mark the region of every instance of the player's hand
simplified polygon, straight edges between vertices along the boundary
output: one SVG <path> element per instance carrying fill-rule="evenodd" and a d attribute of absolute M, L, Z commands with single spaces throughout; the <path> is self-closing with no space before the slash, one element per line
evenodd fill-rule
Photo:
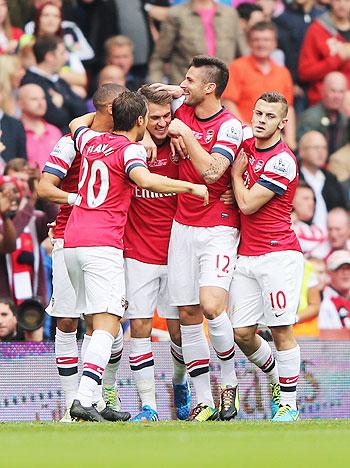
<path fill-rule="evenodd" d="M 203 205 L 205 206 L 209 204 L 209 194 L 208 189 L 206 185 L 194 184 L 193 183 L 192 190 L 189 192 L 192 194 L 199 197 L 203 198 Z"/>
<path fill-rule="evenodd" d="M 178 137 L 179 138 L 171 138 L 170 143 L 170 147 L 172 156 L 175 156 L 176 153 L 180 158 L 185 159 L 190 159 L 188 155 L 188 152 L 185 144 L 182 138 Z"/>
<path fill-rule="evenodd" d="M 175 100 L 183 95 L 183 90 L 180 86 L 176 85 L 171 85 L 160 83 L 154 83 L 149 86 L 156 91 L 167 91 Z"/>
<path fill-rule="evenodd" d="M 11 198 L 10 194 L 8 190 L 4 190 L 3 192 L 0 192 L 0 214 L 2 215 L 7 213 L 8 212 L 9 212 L 11 205 Z"/>
<path fill-rule="evenodd" d="M 192 130 L 183 122 L 179 119 L 175 118 L 170 123 L 168 130 L 168 135 L 171 137 L 175 137 L 175 138 L 179 137 L 183 137 L 187 134 L 185 133 L 190 133 L 192 136 Z"/>
<path fill-rule="evenodd" d="M 234 196 L 233 191 L 232 189 L 228 189 L 220 196 L 220 200 L 224 202 L 225 205 L 232 205 L 234 202 Z"/>
<path fill-rule="evenodd" d="M 150 163 L 154 163 L 157 159 L 157 147 L 152 138 L 148 130 L 146 130 L 143 139 L 139 142 L 145 147 L 147 154 L 148 162 Z"/>
<path fill-rule="evenodd" d="M 56 221 L 54 221 L 50 223 L 47 223 L 48 231 L 48 236 L 52 244 L 53 244 L 54 236 L 53 232 L 54 228 L 56 225 Z"/>
<path fill-rule="evenodd" d="M 234 163 L 232 167 L 232 173 L 233 177 L 236 177 L 244 175 L 243 174 L 247 168 L 248 164 L 248 158 L 246 154 L 243 149 L 242 149 L 236 157 Z"/>

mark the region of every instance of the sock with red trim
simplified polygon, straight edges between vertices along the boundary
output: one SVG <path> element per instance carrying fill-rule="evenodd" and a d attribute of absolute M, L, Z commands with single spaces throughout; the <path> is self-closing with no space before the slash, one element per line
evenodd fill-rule
<path fill-rule="evenodd" d="M 78 350 L 76 336 L 76 332 L 66 333 L 56 328 L 55 343 L 55 349 L 56 363 L 61 383 L 62 388 L 64 392 L 66 404 L 66 408 L 70 408 L 71 405 L 77 394 L 79 384 L 78 365 Z"/>

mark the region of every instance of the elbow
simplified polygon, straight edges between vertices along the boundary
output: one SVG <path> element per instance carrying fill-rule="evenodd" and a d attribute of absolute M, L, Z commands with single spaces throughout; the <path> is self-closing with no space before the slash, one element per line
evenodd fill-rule
<path fill-rule="evenodd" d="M 42 183 L 39 182 L 37 189 L 37 193 L 39 198 L 46 200 L 47 198 L 47 193 L 45 188 Z"/>
<path fill-rule="evenodd" d="M 251 207 L 247 205 L 242 205 L 244 206 L 240 206 L 239 208 L 242 214 L 246 215 L 246 216 L 254 214 L 254 213 L 258 210 L 253 207 Z"/>

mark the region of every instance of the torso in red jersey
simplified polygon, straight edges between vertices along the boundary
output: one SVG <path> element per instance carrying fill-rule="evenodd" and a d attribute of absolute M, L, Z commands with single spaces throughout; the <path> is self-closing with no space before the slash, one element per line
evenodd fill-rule
<path fill-rule="evenodd" d="M 107 133 L 103 134 L 95 132 L 86 127 L 80 127 L 74 136 L 76 143 L 76 148 L 82 155 L 78 189 L 78 198 L 67 223 L 65 234 L 65 247 L 111 246 L 119 249 L 123 249 L 123 241 L 124 229 L 127 218 L 127 212 L 130 204 L 132 187 L 128 175 L 133 168 L 139 166 L 147 168 L 146 161 L 147 155 L 143 146 L 137 143 L 132 142 L 126 137 L 122 135 L 116 135 Z"/>
<path fill-rule="evenodd" d="M 261 151 L 255 147 L 255 137 L 249 137 L 242 143 L 242 147 L 247 155 L 248 159 L 248 169 L 243 175 L 245 184 L 249 189 L 257 183 L 271 190 L 275 193 L 274 197 L 259 209 L 256 213 L 249 215 L 241 214 L 241 239 L 238 254 L 250 256 L 262 255 L 271 252 L 286 250 L 302 251 L 295 233 L 291 226 L 291 220 L 292 204 L 299 177 L 298 172 L 298 164 L 295 156 L 286 144 L 280 141 L 272 147 Z"/>
<path fill-rule="evenodd" d="M 128 214 L 128 220 L 125 228 L 124 239 L 125 248 L 124 253 L 124 257 L 135 259 L 144 263 L 159 265 L 167 265 L 168 248 L 172 223 L 176 209 L 177 202 L 177 198 L 176 194 L 160 194 L 135 186 L 133 188 L 132 199 Z M 157 160 L 148 166 L 149 170 L 154 173 L 176 179 L 178 178 L 178 160 L 172 156 L 168 139 L 163 145 L 158 147 L 157 152 Z"/>
<path fill-rule="evenodd" d="M 198 119 L 195 114 L 194 109 L 182 103 L 182 99 L 174 101 L 175 116 L 186 124 L 191 130 L 203 148 L 209 153 L 219 153 L 228 158 L 231 165 L 242 140 L 242 126 L 240 121 L 233 116 L 230 112 L 223 108 L 218 113 L 207 119 Z M 239 227 L 239 218 L 238 211 L 235 207 L 226 205 L 220 200 L 220 196 L 231 186 L 230 168 L 229 167 L 219 180 L 212 184 L 207 184 L 209 193 L 209 204 L 205 207 L 199 198 L 187 193 L 178 195 L 178 204 L 175 219 L 179 223 L 192 226 L 211 227 L 221 225 Z M 179 163 L 179 179 L 201 184 L 205 183 L 202 176 L 196 170 L 190 159 L 181 159 Z"/>
<path fill-rule="evenodd" d="M 68 134 L 61 137 L 51 152 L 48 160 L 43 169 L 43 171 L 58 176 L 62 181 L 60 188 L 65 191 L 71 193 L 76 193 L 78 189 L 79 175 L 81 159 L 81 154 L 75 149 L 71 134 Z M 53 234 L 55 239 L 63 238 L 66 225 L 73 207 L 67 204 L 60 205 L 60 210 L 56 218 L 56 225 Z"/>

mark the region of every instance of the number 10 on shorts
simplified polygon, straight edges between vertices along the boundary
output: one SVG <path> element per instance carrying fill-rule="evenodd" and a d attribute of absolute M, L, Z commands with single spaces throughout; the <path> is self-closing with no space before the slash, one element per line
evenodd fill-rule
<path fill-rule="evenodd" d="M 272 309 L 276 309 L 277 308 L 282 310 L 286 308 L 286 298 L 285 293 L 281 290 L 280 290 L 276 293 L 270 292 L 269 295 Z"/>

